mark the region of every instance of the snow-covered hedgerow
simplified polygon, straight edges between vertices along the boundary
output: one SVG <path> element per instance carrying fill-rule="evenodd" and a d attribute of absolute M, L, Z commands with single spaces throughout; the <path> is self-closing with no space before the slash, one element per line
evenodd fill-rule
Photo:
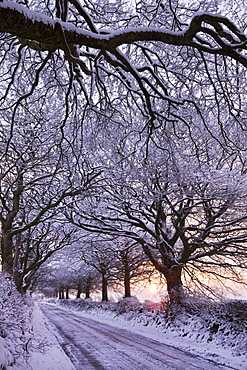
<path fill-rule="evenodd" d="M 116 318 L 120 318 L 132 322 L 140 323 L 146 326 L 150 326 L 157 327 L 164 332 L 171 332 L 179 337 L 197 342 L 215 343 L 226 349 L 230 349 L 233 354 L 239 356 L 247 352 L 247 301 L 235 300 L 230 301 L 214 302 L 193 299 L 188 299 L 178 311 L 167 311 L 165 303 L 155 303 L 148 301 L 141 303 L 135 298 L 127 298 L 117 303 L 107 302 L 93 302 L 86 300 L 59 300 L 59 303 L 67 307 L 73 308 L 97 315 L 107 311 Z"/>
<path fill-rule="evenodd" d="M 32 335 L 31 325 L 32 307 L 32 301 L 26 297 L 22 297 L 17 291 L 14 283 L 11 278 L 0 272 L 0 369 L 22 369 L 26 368 L 26 361 L 28 357 L 29 347 Z"/>
<path fill-rule="evenodd" d="M 6 275 L 0 272 L 0 370 L 71 370 L 75 368 L 61 348 L 54 334 L 47 325 L 46 320 L 39 308 L 28 295 L 24 296 L 19 294 L 12 279 Z"/>
<path fill-rule="evenodd" d="M 177 331 L 182 337 L 186 337 L 194 339 L 199 342 L 214 342 L 219 344 L 224 348 L 228 348 L 236 355 L 246 354 L 247 350 L 247 301 L 239 300 L 233 300 L 217 302 L 210 302 L 191 299 L 185 302 L 185 304 L 178 315 L 171 315 L 163 326 Z"/>

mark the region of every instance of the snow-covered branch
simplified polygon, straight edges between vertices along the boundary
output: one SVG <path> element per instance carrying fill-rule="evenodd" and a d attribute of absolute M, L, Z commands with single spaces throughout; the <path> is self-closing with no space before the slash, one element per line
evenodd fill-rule
<path fill-rule="evenodd" d="M 247 59 L 244 53 L 240 52 L 247 49 L 247 38 L 231 21 L 226 18 L 219 15 L 214 15 L 206 13 L 196 15 L 191 21 L 190 25 L 182 31 L 178 32 L 173 32 L 163 28 L 134 28 L 112 31 L 102 34 L 89 31 L 74 26 L 68 23 L 53 19 L 40 13 L 29 10 L 23 6 L 9 1 L 6 1 L 0 4 L 0 15 L 1 19 L 0 30 L 1 33 L 8 33 L 21 39 L 32 41 L 38 43 L 37 47 L 43 50 L 53 51 L 57 49 L 65 50 L 66 55 L 68 51 L 66 45 L 79 45 L 101 50 L 114 51 L 118 47 L 125 44 L 131 44 L 137 42 L 145 42 L 149 41 L 160 42 L 166 44 L 184 46 L 182 45 L 191 46 L 196 49 L 210 53 L 228 56 L 238 61 L 245 66 L 247 66 Z M 208 36 L 212 40 L 212 44 L 208 40 Z"/>

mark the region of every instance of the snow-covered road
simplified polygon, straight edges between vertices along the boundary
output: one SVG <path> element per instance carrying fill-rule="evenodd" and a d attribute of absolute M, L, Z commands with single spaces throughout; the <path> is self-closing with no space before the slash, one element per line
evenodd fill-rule
<path fill-rule="evenodd" d="M 165 370 L 176 369 L 180 370 L 186 368 L 186 370 L 198 369 L 202 370 L 229 369 L 233 369 L 230 367 L 218 365 L 213 362 L 198 357 L 169 345 L 164 344 L 124 329 L 120 329 L 82 316 L 53 305 L 42 303 L 40 307 L 45 315 L 51 322 L 56 335 L 62 347 L 74 365 L 76 369 L 90 370 L 94 369 L 101 370 Z"/>

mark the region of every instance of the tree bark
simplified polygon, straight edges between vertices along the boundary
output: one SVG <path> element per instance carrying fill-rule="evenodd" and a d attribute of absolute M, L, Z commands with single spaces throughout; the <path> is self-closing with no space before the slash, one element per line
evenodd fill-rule
<path fill-rule="evenodd" d="M 4 230 L 4 227 L 2 227 L 1 249 L 2 269 L 2 271 L 9 274 L 13 276 L 14 257 L 13 256 L 13 244 L 12 239 L 13 239 L 12 235 L 8 232 Z"/>
<path fill-rule="evenodd" d="M 102 274 L 102 301 L 108 301 L 108 297 L 107 284 L 108 286 L 107 282 L 107 279 L 105 275 L 106 274 Z"/>
<path fill-rule="evenodd" d="M 69 288 L 66 288 L 66 294 L 65 295 L 66 299 L 69 299 Z"/>
<path fill-rule="evenodd" d="M 61 288 L 59 290 L 59 299 L 65 299 L 64 290 L 65 289 Z"/>
<path fill-rule="evenodd" d="M 177 265 L 173 259 L 164 254 L 165 248 L 163 248 L 163 264 L 156 258 L 153 255 L 146 243 L 142 243 L 143 250 L 152 263 L 156 269 L 158 271 L 165 277 L 167 285 L 167 290 L 169 298 L 171 304 L 179 304 L 183 301 L 184 297 L 184 292 L 182 280 L 182 275 L 183 265 Z"/>
<path fill-rule="evenodd" d="M 127 298 L 131 297 L 131 293 L 130 280 L 130 271 L 129 266 L 127 261 L 124 266 L 124 284 L 125 294 L 125 298 Z"/>
<path fill-rule="evenodd" d="M 14 235 L 12 229 L 13 223 L 17 214 L 18 214 L 20 205 L 20 198 L 23 191 L 23 177 L 22 168 L 17 166 L 17 176 L 16 181 L 17 185 L 17 189 L 13 191 L 12 208 L 8 209 L 8 213 L 5 218 L 1 213 L 0 216 L 2 229 L 1 246 L 2 270 L 2 271 L 7 273 L 13 276 L 14 270 L 14 256 L 13 237 Z M 15 267 L 19 264 L 15 257 Z"/>
<path fill-rule="evenodd" d="M 86 284 L 85 289 L 85 296 L 86 300 L 88 298 L 90 298 L 90 284 Z"/>
<path fill-rule="evenodd" d="M 180 266 L 173 266 L 173 267 L 169 269 L 168 273 L 165 274 L 166 281 L 167 285 L 167 289 L 170 302 L 173 305 L 181 304 L 184 299 L 184 290 L 181 276 L 182 274 L 182 267 Z"/>
<path fill-rule="evenodd" d="M 20 254 L 21 238 L 21 234 L 17 235 L 16 240 L 14 251 L 13 264 L 13 278 L 15 282 L 17 289 L 21 294 L 25 292 L 22 292 L 23 285 L 22 283 L 21 274 L 19 270 L 19 262 Z"/>
<path fill-rule="evenodd" d="M 76 298 L 80 298 L 81 296 L 82 290 L 81 292 L 81 287 L 79 284 L 77 287 L 77 294 Z"/>

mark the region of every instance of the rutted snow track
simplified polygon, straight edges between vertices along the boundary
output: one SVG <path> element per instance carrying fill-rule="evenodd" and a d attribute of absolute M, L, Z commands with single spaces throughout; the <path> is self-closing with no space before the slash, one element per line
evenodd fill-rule
<path fill-rule="evenodd" d="M 88 318 L 84 318 L 74 313 L 69 312 L 56 306 L 42 303 L 40 307 L 45 315 L 55 327 L 55 333 L 62 347 L 76 368 L 78 370 L 91 370 L 93 369 L 102 370 L 180 370 L 186 368 L 186 370 L 205 370 L 230 369 L 230 367 L 222 366 L 193 355 L 170 346 L 123 329 L 119 329 Z"/>

